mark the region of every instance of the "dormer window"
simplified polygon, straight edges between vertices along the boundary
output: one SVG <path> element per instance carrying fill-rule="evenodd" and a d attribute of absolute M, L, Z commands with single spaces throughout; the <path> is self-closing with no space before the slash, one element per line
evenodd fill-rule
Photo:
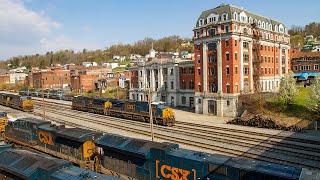
<path fill-rule="evenodd" d="M 246 22 L 247 20 L 248 19 L 244 16 L 241 16 L 241 20 L 242 22 Z"/>
<path fill-rule="evenodd" d="M 272 24 L 269 24 L 269 30 L 272 31 Z"/>
<path fill-rule="evenodd" d="M 227 13 L 224 13 L 222 16 L 222 20 L 225 21 L 227 20 Z"/>
<path fill-rule="evenodd" d="M 275 31 L 278 32 L 278 27 L 279 26 L 275 25 Z"/>
<path fill-rule="evenodd" d="M 265 22 L 262 22 L 262 28 L 265 29 Z"/>
<path fill-rule="evenodd" d="M 203 19 L 200 19 L 199 22 L 199 26 L 202 26 L 203 24 Z"/>
<path fill-rule="evenodd" d="M 236 21 L 237 19 L 237 15 L 236 11 L 233 15 L 233 19 Z"/>

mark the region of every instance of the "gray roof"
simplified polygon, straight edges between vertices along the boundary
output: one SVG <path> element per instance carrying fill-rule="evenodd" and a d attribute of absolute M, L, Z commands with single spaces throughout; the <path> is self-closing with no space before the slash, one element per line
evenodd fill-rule
<path fill-rule="evenodd" d="M 204 11 L 203 11 L 198 19 L 196 26 L 197 27 L 199 26 L 198 23 L 200 19 L 206 19 L 211 13 L 218 14 L 219 14 L 219 18 L 223 13 L 228 13 L 228 20 L 233 19 L 233 13 L 235 12 L 240 13 L 244 11 L 248 17 L 249 18 L 250 16 L 253 20 L 256 19 L 257 19 L 258 22 L 260 19 L 261 23 L 263 21 L 270 24 L 270 23 L 273 25 L 278 25 L 282 24 L 285 28 L 285 25 L 284 24 L 280 22 L 263 16 L 256 14 L 244 9 L 243 8 L 228 4 L 229 5 L 221 5 L 215 8 Z"/>

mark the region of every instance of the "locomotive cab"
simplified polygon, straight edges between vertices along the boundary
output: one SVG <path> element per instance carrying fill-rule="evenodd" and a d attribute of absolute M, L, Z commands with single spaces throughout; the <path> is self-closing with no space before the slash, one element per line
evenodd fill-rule
<path fill-rule="evenodd" d="M 8 119 L 7 114 L 6 112 L 0 112 L 0 140 L 3 140 L 4 135 L 5 127 L 8 123 Z"/>
<path fill-rule="evenodd" d="M 172 126 L 175 122 L 175 119 L 174 114 L 172 108 L 169 108 L 167 107 L 165 102 L 161 102 L 162 101 L 158 102 L 154 102 L 151 104 L 152 106 L 153 111 L 155 116 L 157 117 L 161 117 L 164 125 Z"/>

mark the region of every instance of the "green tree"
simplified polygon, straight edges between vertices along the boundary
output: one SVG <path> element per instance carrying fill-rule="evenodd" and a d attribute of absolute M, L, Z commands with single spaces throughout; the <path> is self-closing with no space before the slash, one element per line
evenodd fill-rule
<path fill-rule="evenodd" d="M 281 99 L 283 103 L 284 101 L 284 106 L 286 107 L 293 102 L 294 98 L 294 97 L 298 95 L 298 90 L 296 86 L 296 82 L 294 78 L 293 73 L 288 73 L 290 74 L 287 74 L 283 77 L 281 78 L 280 85 L 279 93 L 280 97 L 280 101 Z"/>
<path fill-rule="evenodd" d="M 309 99 L 310 107 L 309 105 L 310 110 L 311 110 L 317 114 L 318 115 L 320 115 L 320 75 L 317 75 L 315 78 L 314 82 L 311 86 L 310 94 Z"/>

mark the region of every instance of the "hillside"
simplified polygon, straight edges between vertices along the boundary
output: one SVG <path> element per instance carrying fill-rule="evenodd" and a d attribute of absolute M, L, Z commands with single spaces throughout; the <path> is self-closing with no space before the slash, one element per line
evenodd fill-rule
<path fill-rule="evenodd" d="M 151 38 L 146 38 L 142 40 L 136 42 L 132 44 L 116 44 L 106 48 L 103 50 L 88 51 L 84 48 L 82 52 L 75 52 L 72 50 L 63 50 L 55 52 L 48 52 L 43 55 L 38 54 L 26 56 L 19 56 L 11 58 L 3 62 L 0 62 L 0 69 L 4 69 L 9 68 L 5 65 L 9 63 L 11 64 L 11 68 L 15 68 L 21 66 L 25 66 L 29 68 L 33 67 L 37 67 L 44 68 L 49 66 L 53 64 L 62 64 L 73 63 L 79 65 L 83 62 L 89 61 L 100 62 L 108 62 L 112 61 L 113 55 L 127 56 L 131 54 L 139 54 L 143 56 L 146 55 L 153 45 L 155 50 L 161 52 L 174 52 L 178 51 L 180 52 L 184 51 L 193 52 L 193 44 L 186 45 L 182 45 L 183 43 L 192 41 L 191 39 L 183 38 L 176 36 L 170 36 L 155 40 Z"/>

